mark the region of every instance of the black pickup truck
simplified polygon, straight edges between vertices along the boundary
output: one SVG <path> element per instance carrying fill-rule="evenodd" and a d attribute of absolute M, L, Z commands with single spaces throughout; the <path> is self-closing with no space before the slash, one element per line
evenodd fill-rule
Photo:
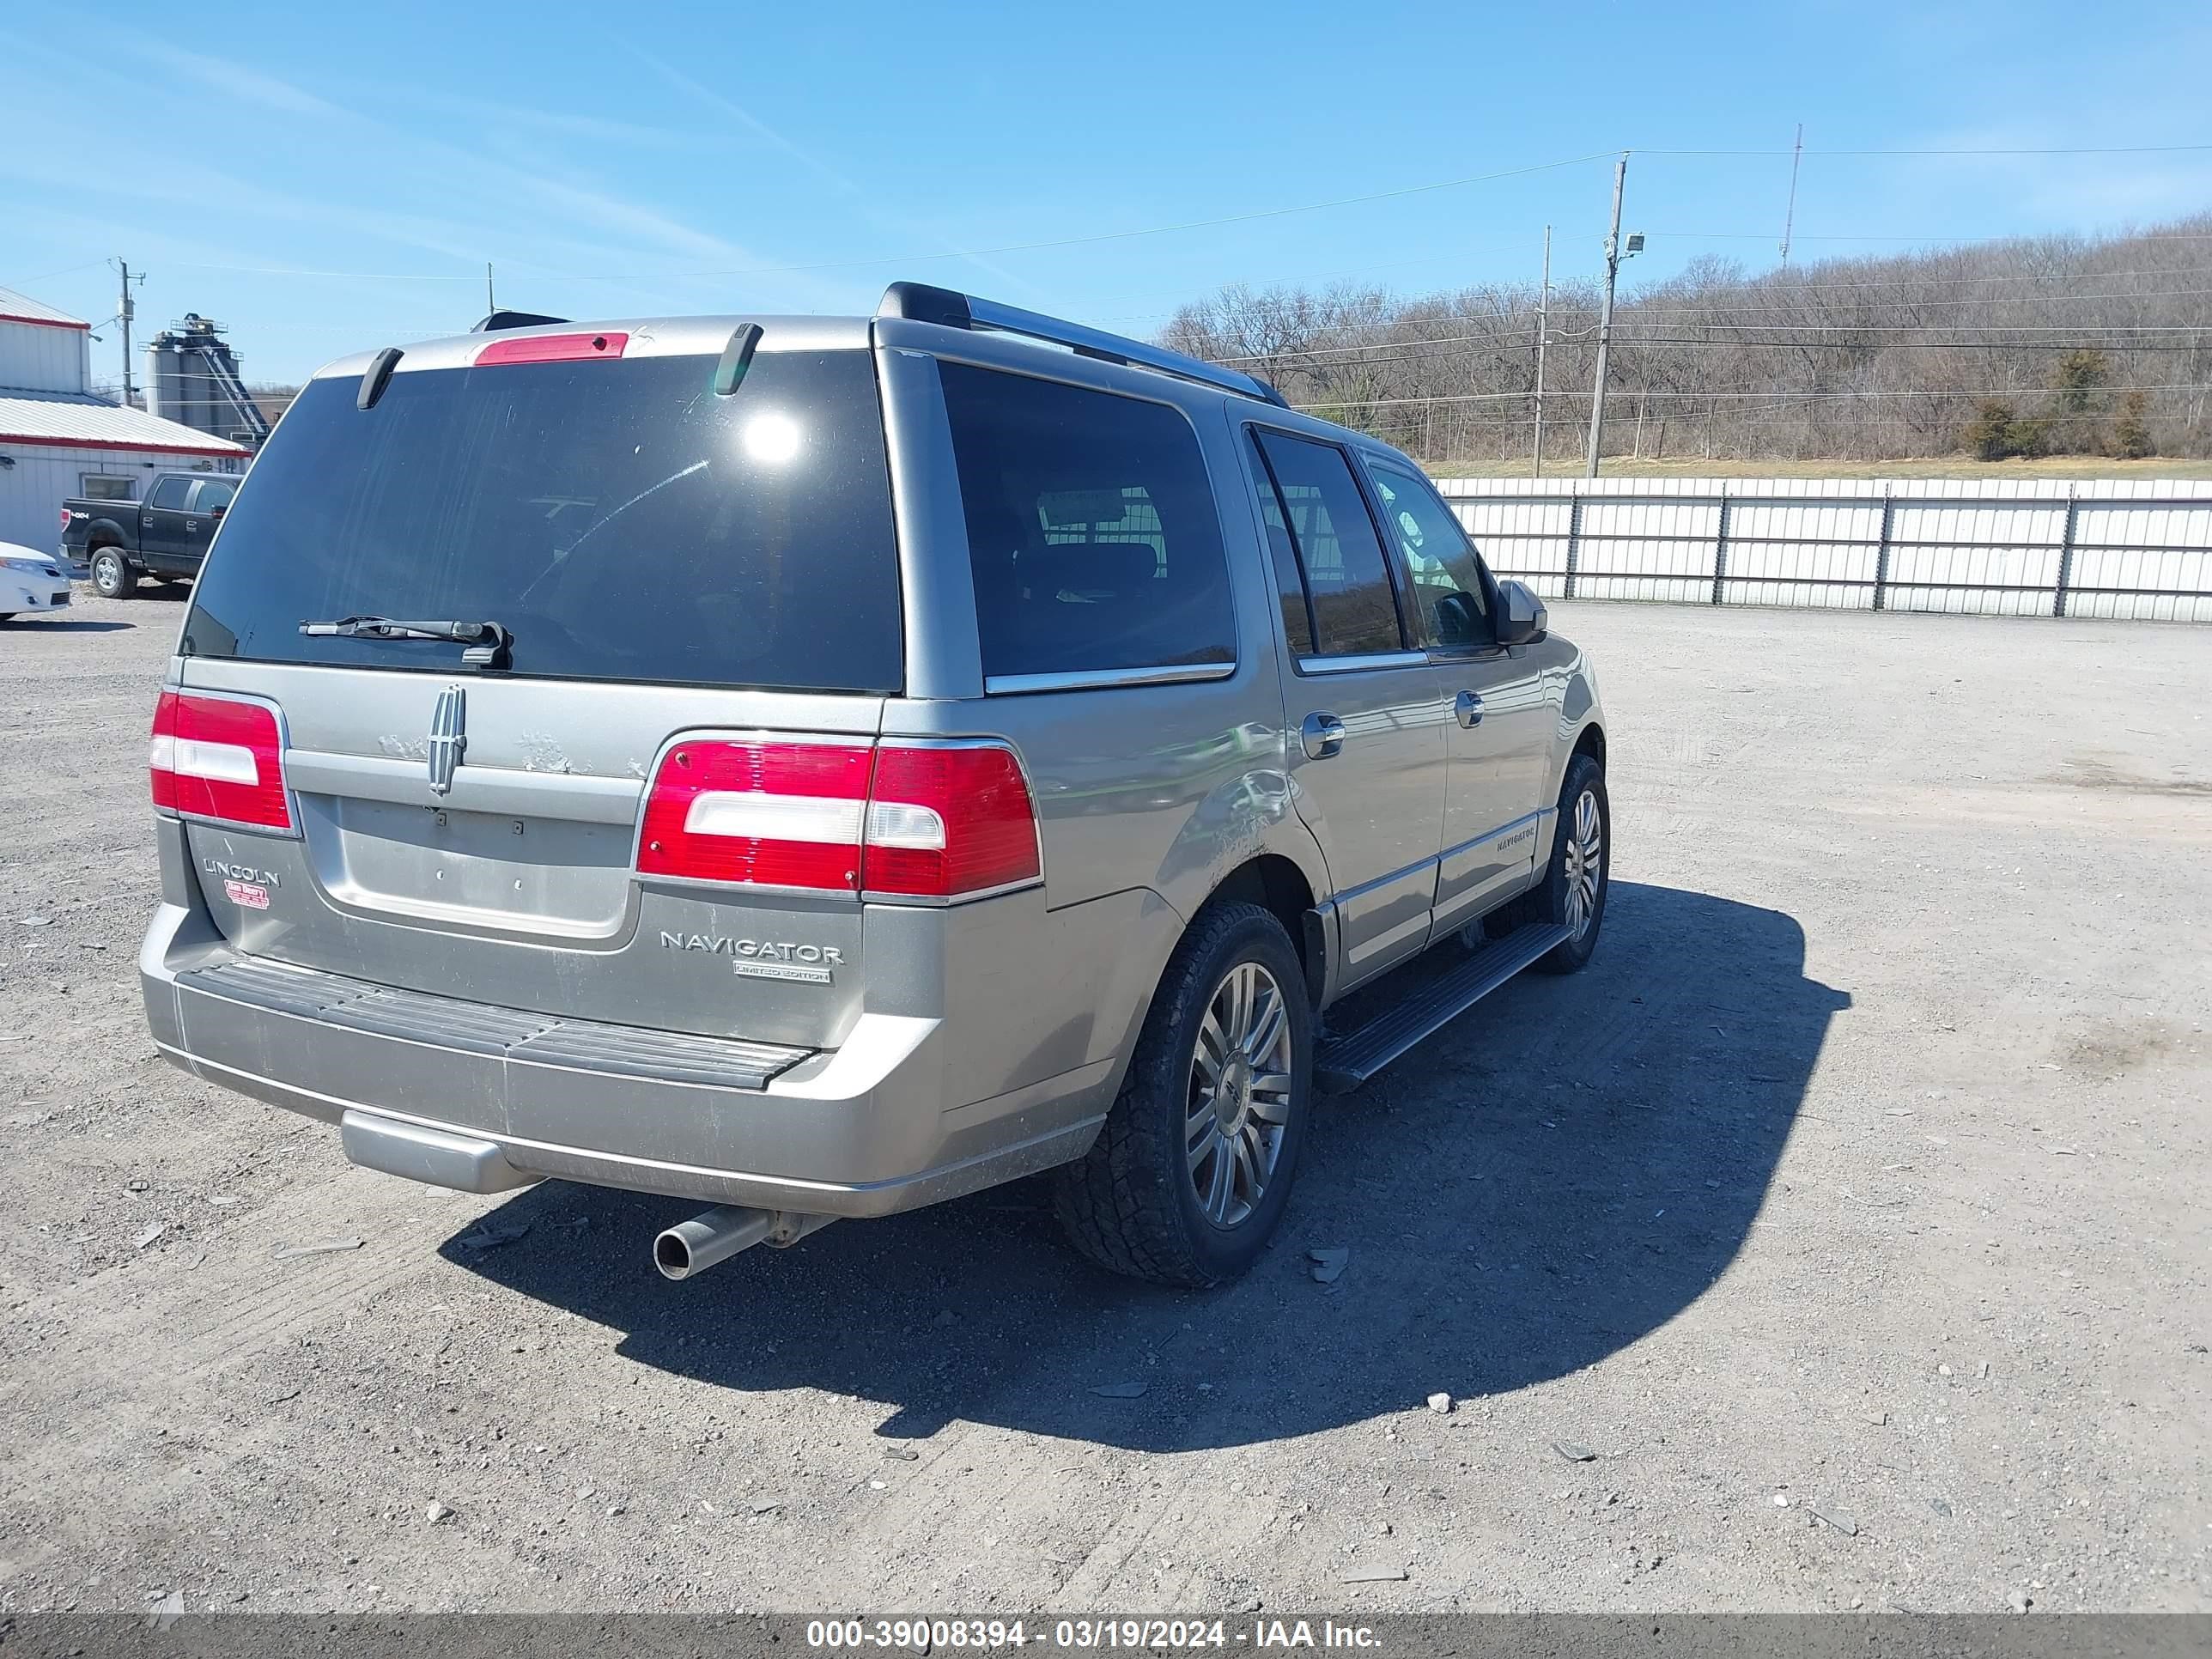
<path fill-rule="evenodd" d="M 216 529 L 241 481 L 238 475 L 180 472 L 155 475 L 140 501 L 73 497 L 64 501 L 62 553 L 75 566 L 89 562 L 92 585 L 103 598 L 132 598 L 142 576 L 173 578 L 197 575 Z"/>

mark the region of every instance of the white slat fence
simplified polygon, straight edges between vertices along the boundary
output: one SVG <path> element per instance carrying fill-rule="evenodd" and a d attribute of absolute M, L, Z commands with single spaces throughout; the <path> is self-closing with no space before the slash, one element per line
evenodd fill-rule
<path fill-rule="evenodd" d="M 1887 480 L 1638 478 L 1576 479 L 1442 478 L 1437 483 L 1498 574 L 1522 579 L 1544 597 L 2212 622 L 2212 480 Z"/>

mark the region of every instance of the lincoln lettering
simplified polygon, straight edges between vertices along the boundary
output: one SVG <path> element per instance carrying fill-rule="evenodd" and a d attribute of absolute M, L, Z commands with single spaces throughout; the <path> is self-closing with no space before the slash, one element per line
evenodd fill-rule
<path fill-rule="evenodd" d="M 270 887 L 281 884 L 276 873 L 252 866 L 212 857 L 204 860 L 204 866 L 208 872 L 234 880 Z"/>
<path fill-rule="evenodd" d="M 836 947 L 693 933 L 687 934 L 662 930 L 659 938 L 664 948 L 731 956 L 737 958 L 842 965 L 842 951 Z"/>

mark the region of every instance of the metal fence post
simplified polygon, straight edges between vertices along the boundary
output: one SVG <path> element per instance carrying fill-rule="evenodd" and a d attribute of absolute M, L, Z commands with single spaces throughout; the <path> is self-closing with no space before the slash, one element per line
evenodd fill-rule
<path fill-rule="evenodd" d="M 1717 607 L 1723 604 L 1731 499 L 1724 489 L 1720 497 L 1711 603 Z"/>
<path fill-rule="evenodd" d="M 2059 561 L 2052 616 L 2062 618 L 2068 615 L 2069 592 L 2071 584 L 2077 520 L 2077 500 L 2075 487 L 2069 485 L 2063 521 Z"/>
<path fill-rule="evenodd" d="M 1564 597 L 1570 599 L 1576 597 L 1583 501 L 1577 489 L 1571 497 L 1566 552 L 1566 564 L 1564 584 Z"/>
<path fill-rule="evenodd" d="M 1894 500 L 1893 492 L 1886 488 L 1883 495 L 1872 607 L 1875 611 L 1882 611 L 1886 607 L 1891 561 Z"/>

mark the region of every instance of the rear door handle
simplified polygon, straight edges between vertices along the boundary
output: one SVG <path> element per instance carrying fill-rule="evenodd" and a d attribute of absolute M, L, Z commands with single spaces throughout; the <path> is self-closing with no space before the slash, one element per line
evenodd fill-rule
<path fill-rule="evenodd" d="M 1458 724 L 1464 728 L 1470 728 L 1480 722 L 1482 716 L 1483 701 L 1480 695 L 1469 690 L 1461 690 L 1454 698 L 1454 715 Z"/>
<path fill-rule="evenodd" d="M 1309 714 L 1302 724 L 1301 738 L 1304 751 L 1308 759 L 1317 760 L 1331 757 L 1340 752 L 1346 733 L 1344 723 L 1336 716 L 1326 711 Z"/>

